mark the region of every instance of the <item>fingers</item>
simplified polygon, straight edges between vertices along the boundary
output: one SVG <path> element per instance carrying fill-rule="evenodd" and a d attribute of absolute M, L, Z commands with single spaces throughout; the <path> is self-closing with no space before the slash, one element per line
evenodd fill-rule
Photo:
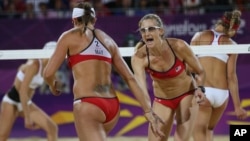
<path fill-rule="evenodd" d="M 152 126 L 153 128 L 154 133 L 155 135 L 160 137 L 161 138 L 165 136 L 165 135 L 160 129 L 160 127 L 159 122 L 164 125 L 165 125 L 165 123 L 159 116 L 154 113 L 153 112 L 153 116 L 155 120 L 155 121 Z"/>
<path fill-rule="evenodd" d="M 157 136 L 159 136 L 161 138 L 165 137 L 165 135 L 162 131 L 158 129 L 156 132 Z"/>
<path fill-rule="evenodd" d="M 153 115 L 156 120 L 157 121 L 155 122 L 160 121 L 160 123 L 165 124 L 165 123 L 159 116 L 154 113 L 153 114 Z"/>
<path fill-rule="evenodd" d="M 247 118 L 247 114 L 248 113 L 245 112 L 241 113 L 238 117 L 237 115 L 238 119 L 243 120 Z"/>
<path fill-rule="evenodd" d="M 154 135 L 161 138 L 165 137 L 165 134 L 161 131 L 157 125 L 156 123 L 156 125 L 152 124 L 151 125 L 151 130 L 153 131 Z"/>
<path fill-rule="evenodd" d="M 53 95 L 58 96 L 62 93 L 61 92 L 59 88 L 58 89 L 59 85 L 58 87 L 59 84 L 57 80 L 54 81 L 54 87 L 53 85 L 52 91 Z"/>
<path fill-rule="evenodd" d="M 198 104 L 199 104 L 205 101 L 206 97 L 207 96 L 203 93 L 198 93 L 195 97 Z"/>
<path fill-rule="evenodd" d="M 36 124 L 33 124 L 32 129 L 35 130 L 40 129 L 40 126 Z"/>
<path fill-rule="evenodd" d="M 57 96 L 61 95 L 61 91 L 57 90 L 55 90 L 55 94 L 53 95 Z"/>

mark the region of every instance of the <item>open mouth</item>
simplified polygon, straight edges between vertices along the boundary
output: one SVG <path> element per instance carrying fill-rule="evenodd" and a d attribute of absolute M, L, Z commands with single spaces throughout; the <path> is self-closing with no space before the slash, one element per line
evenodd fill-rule
<path fill-rule="evenodd" d="M 154 39 L 152 38 L 147 38 L 146 41 L 147 44 L 149 44 L 153 43 Z"/>

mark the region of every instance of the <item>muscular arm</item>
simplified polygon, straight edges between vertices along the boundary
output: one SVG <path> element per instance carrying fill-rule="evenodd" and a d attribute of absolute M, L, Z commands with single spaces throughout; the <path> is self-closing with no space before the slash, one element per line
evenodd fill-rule
<path fill-rule="evenodd" d="M 233 54 L 231 55 L 230 56 L 228 61 L 227 70 L 227 75 L 229 91 L 230 91 L 232 98 L 235 109 L 238 107 L 240 107 L 240 100 L 238 92 L 239 91 L 238 86 L 238 81 L 236 73 L 236 68 L 237 56 L 239 55 Z"/>
<path fill-rule="evenodd" d="M 43 72 L 43 76 L 45 81 L 50 87 L 54 87 L 56 79 L 55 76 L 56 71 L 57 71 L 65 59 L 67 52 L 68 48 L 67 47 L 67 38 L 62 34 L 57 43 L 57 46 L 50 59 L 49 60 L 48 64 L 45 67 Z M 56 93 L 52 91 L 52 93 L 53 93 L 55 94 Z"/>
<path fill-rule="evenodd" d="M 195 55 L 192 50 L 186 42 L 182 40 L 179 40 L 177 43 L 178 46 L 180 47 L 178 53 L 179 51 L 178 55 L 179 53 L 183 58 L 184 62 L 188 65 L 189 69 L 192 72 L 190 73 L 195 73 L 195 79 L 198 86 L 202 86 L 204 85 L 205 77 L 205 72 L 197 57 Z"/>
<path fill-rule="evenodd" d="M 121 75 L 128 85 L 130 89 L 134 95 L 141 105 L 144 111 L 145 112 L 149 112 L 151 109 L 151 103 L 149 95 L 146 95 L 144 90 L 142 89 L 138 83 L 137 78 L 136 80 L 132 72 L 129 68 L 126 63 L 123 59 L 119 52 L 118 48 L 116 46 L 114 50 L 115 52 L 113 56 L 114 62 L 115 69 L 116 68 L 120 75 Z"/>
<path fill-rule="evenodd" d="M 148 97 L 149 97 L 146 80 L 146 76 L 145 69 L 143 65 L 144 63 L 143 59 L 138 56 L 138 55 L 135 54 L 131 56 L 131 63 L 134 74 L 135 77 L 143 91 L 147 98 Z"/>

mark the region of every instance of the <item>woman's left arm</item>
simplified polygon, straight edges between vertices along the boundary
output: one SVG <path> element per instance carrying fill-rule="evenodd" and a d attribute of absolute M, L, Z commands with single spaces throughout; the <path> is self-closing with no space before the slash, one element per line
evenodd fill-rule
<path fill-rule="evenodd" d="M 190 71 L 192 72 L 190 73 L 195 73 L 195 77 L 194 77 L 196 81 L 198 87 L 199 86 L 203 86 L 205 81 L 205 72 L 201 64 L 196 56 L 189 45 L 184 41 L 183 40 L 179 40 L 177 43 L 179 47 L 178 52 L 178 53 L 183 60 L 188 66 Z"/>
<path fill-rule="evenodd" d="M 190 77 L 192 78 L 192 82 L 195 89 L 195 94 L 197 103 L 202 103 L 205 98 L 205 90 L 204 86 L 205 78 L 205 72 L 201 64 L 198 59 L 195 55 L 190 47 L 185 41 L 181 40 L 179 40 L 178 42 L 177 40 L 178 50 L 178 55 L 180 55 L 180 56 L 186 64 L 188 68 L 187 72 Z M 194 74 L 193 76 L 190 74 Z"/>
<path fill-rule="evenodd" d="M 229 59 L 227 65 L 227 76 L 228 86 L 232 99 L 235 111 L 236 116 L 240 119 L 245 119 L 247 116 L 247 112 L 241 107 L 240 100 L 238 84 L 238 80 L 236 72 L 236 66 L 238 55 L 236 54 L 231 54 L 229 57 Z"/>

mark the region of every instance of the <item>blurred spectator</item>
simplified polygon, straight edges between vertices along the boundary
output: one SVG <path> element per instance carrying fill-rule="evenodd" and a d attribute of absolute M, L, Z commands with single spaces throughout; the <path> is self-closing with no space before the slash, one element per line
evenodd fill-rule
<path fill-rule="evenodd" d="M 153 8 L 151 7 L 150 6 L 148 2 L 148 0 L 136 0 L 135 9 L 135 15 L 138 16 L 144 16 L 146 14 L 154 12 Z"/>
<path fill-rule="evenodd" d="M 208 13 L 209 13 L 213 11 L 213 10 L 211 6 L 211 5 L 215 5 L 216 3 L 216 1 L 214 0 L 203 0 L 202 3 L 202 7 L 203 7 L 205 11 L 203 12 Z"/>
<path fill-rule="evenodd" d="M 231 5 L 234 5 L 234 8 L 232 9 L 239 9 L 241 11 L 245 11 L 250 10 L 250 0 L 236 0 L 234 1 L 233 1 Z"/>
<path fill-rule="evenodd" d="M 228 11 L 234 9 L 238 9 L 241 11 L 250 11 L 250 0 L 0 0 L 0 18 L 18 18 L 22 17 L 25 19 L 29 19 L 38 18 L 42 19 L 47 18 L 70 18 L 72 13 L 72 8 L 78 3 L 82 1 L 88 1 L 92 3 L 96 11 L 97 16 L 101 17 L 106 16 L 141 16 L 150 13 L 155 13 L 162 16 L 164 15 L 184 13 L 185 14 L 201 14 L 215 12 Z"/>
<path fill-rule="evenodd" d="M 174 14 L 183 13 L 182 9 L 183 11 L 182 6 L 182 0 L 168 0 L 169 10 L 170 10 L 170 14 Z"/>
<path fill-rule="evenodd" d="M 42 3 L 42 2 L 47 4 L 49 1 L 50 0 L 26 0 L 26 5 L 29 4 L 33 4 L 34 10 L 36 13 L 40 11 L 39 4 Z"/>
<path fill-rule="evenodd" d="M 123 15 L 130 16 L 134 16 L 135 11 L 134 10 L 134 5 L 133 0 L 122 0 L 122 10 L 121 8 L 122 12 L 123 13 L 125 14 Z"/>
<path fill-rule="evenodd" d="M 110 2 L 115 0 L 102 0 L 102 3 L 105 4 L 109 2 Z"/>
<path fill-rule="evenodd" d="M 111 12 L 109 8 L 105 5 L 104 4 L 102 1 L 103 0 L 93 0 L 93 6 L 96 12 L 97 17 L 110 16 L 111 14 Z"/>
<path fill-rule="evenodd" d="M 111 14 L 114 15 L 124 15 L 122 8 L 122 1 L 124 0 L 113 0 L 115 1 L 110 1 L 105 4 L 105 6 L 109 8 L 111 10 Z"/>
<path fill-rule="evenodd" d="M 34 5 L 31 3 L 27 3 L 26 6 L 26 11 L 22 14 L 22 18 L 25 19 L 32 19 L 36 18 L 36 14 L 34 9 Z"/>
<path fill-rule="evenodd" d="M 216 12 L 220 13 L 226 11 L 231 11 L 233 8 L 231 4 L 230 5 L 231 1 L 232 0 L 203 0 L 202 5 L 203 3 L 202 7 L 203 7 L 205 11 L 204 13 L 218 13 Z"/>
<path fill-rule="evenodd" d="M 25 11 L 26 7 L 24 0 L 1 0 L 0 2 L 1 6 L 0 9 L 1 13 L 1 17 L 10 18 L 20 18 L 23 12 Z"/>
<path fill-rule="evenodd" d="M 56 11 L 54 10 L 49 10 L 47 4 L 47 3 L 42 2 L 40 3 L 39 4 L 39 9 L 40 13 L 39 11 L 36 16 L 37 16 L 38 19 L 43 19 L 58 18 L 59 17 Z"/>
<path fill-rule="evenodd" d="M 69 8 L 71 12 L 73 8 L 77 5 L 78 1 L 79 0 L 69 0 Z"/>
<path fill-rule="evenodd" d="M 167 15 L 170 13 L 169 2 L 168 0 L 160 0 L 156 2 L 155 5 L 156 6 L 155 9 L 155 13 L 160 16 Z"/>
<path fill-rule="evenodd" d="M 215 0 L 217 8 L 216 9 L 217 13 L 218 12 L 230 11 L 234 9 L 232 8 L 230 2 L 231 4 L 231 0 Z"/>
<path fill-rule="evenodd" d="M 20 13 L 20 14 L 26 10 L 26 7 L 25 0 L 13 0 L 15 6 L 15 10 L 19 13 Z"/>
<path fill-rule="evenodd" d="M 202 14 L 204 13 L 204 9 L 201 7 L 202 3 L 201 1 L 203 0 L 182 0 L 183 10 L 184 10 L 184 14 L 192 15 L 197 14 Z"/>
<path fill-rule="evenodd" d="M 58 18 L 71 18 L 71 17 L 70 1 L 69 0 L 50 0 L 50 2 L 54 2 L 52 4 L 53 7 L 49 7 L 52 9 L 57 13 Z"/>
<path fill-rule="evenodd" d="M 60 10 L 69 10 L 70 8 L 69 4 L 70 6 L 70 1 L 68 0 L 49 0 L 48 5 L 49 9 Z"/>
<path fill-rule="evenodd" d="M 50 0 L 49 3 L 49 9 L 53 10 L 57 15 L 58 18 L 69 18 L 71 17 L 71 13 L 70 2 L 69 0 Z"/>

